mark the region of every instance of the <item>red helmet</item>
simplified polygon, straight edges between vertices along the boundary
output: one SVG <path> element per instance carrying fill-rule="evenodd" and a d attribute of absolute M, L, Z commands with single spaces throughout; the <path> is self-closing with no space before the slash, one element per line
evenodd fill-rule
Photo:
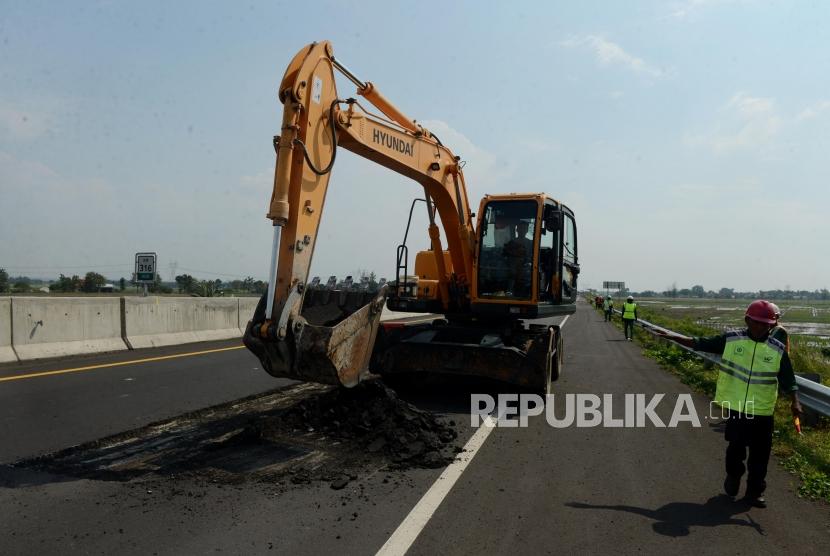
<path fill-rule="evenodd" d="M 755 321 L 771 325 L 776 324 L 776 312 L 773 306 L 773 304 L 765 300 L 756 300 L 749 305 L 746 311 L 745 316 Z"/>

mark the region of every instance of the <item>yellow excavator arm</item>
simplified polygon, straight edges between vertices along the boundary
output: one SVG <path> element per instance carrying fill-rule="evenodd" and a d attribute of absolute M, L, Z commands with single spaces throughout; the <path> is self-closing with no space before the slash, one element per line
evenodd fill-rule
<path fill-rule="evenodd" d="M 274 264 L 277 270 L 271 297 L 274 312 L 267 312 L 268 319 L 276 320 L 287 310 L 289 315 L 299 313 L 301 296 L 292 294 L 298 286 L 307 282 L 331 171 L 339 146 L 414 180 L 423 186 L 425 194 L 433 203 L 443 225 L 455 281 L 466 285 L 472 278 L 475 247 L 475 230 L 464 181 L 458 158 L 432 134 L 391 104 L 372 83 L 361 81 L 335 59 L 330 42 L 325 41 L 305 47 L 294 57 L 281 82 L 279 96 L 284 105 L 281 133 L 275 140 L 277 159 L 273 191 L 268 214 L 280 236 Z M 445 266 L 441 236 L 431 210 L 429 234 L 438 272 L 440 299 L 446 308 L 449 303 L 449 273 Z M 336 69 L 357 85 L 357 93 L 385 116 L 374 115 L 354 99 L 341 100 L 338 96 L 334 74 Z"/>

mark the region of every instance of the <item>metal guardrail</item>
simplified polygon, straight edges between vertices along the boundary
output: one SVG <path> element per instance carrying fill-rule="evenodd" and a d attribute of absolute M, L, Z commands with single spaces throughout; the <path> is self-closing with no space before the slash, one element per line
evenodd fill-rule
<path fill-rule="evenodd" d="M 824 416 L 830 416 L 830 388 L 797 375 L 796 379 L 799 389 L 799 399 L 802 405 L 815 412 Z"/>
<path fill-rule="evenodd" d="M 830 416 L 830 388 L 821 384 L 797 375 L 796 380 L 799 390 L 799 402 L 806 408 L 818 414 L 825 416 Z M 721 362 L 720 356 L 694 350 L 675 342 L 668 338 L 663 338 L 683 350 L 699 358 L 720 366 Z M 639 319 L 634 323 L 653 335 L 655 331 L 674 332 L 669 329 L 654 324 L 643 319 Z M 621 315 L 621 311 L 615 309 L 614 314 Z"/>

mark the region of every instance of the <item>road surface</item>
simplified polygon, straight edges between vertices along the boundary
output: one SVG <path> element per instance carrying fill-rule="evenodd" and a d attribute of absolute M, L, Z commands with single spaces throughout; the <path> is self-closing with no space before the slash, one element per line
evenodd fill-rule
<path fill-rule="evenodd" d="M 501 553 L 696 553 L 715 551 L 722 553 L 827 553 L 829 518 L 826 506 L 797 498 L 794 479 L 772 461 L 770 468 L 767 509 L 749 508 L 722 496 L 724 444 L 718 419 L 708 419 L 708 399 L 691 395 L 702 424 L 699 428 L 683 421 L 675 428 L 549 427 L 543 416 L 531 417 L 526 428 L 475 429 L 469 426 L 470 395 L 484 386 L 472 383 L 454 383 L 441 390 L 400 391 L 404 398 L 456 422 L 460 444 L 468 448 L 450 468 L 394 470 L 369 468 L 335 491 L 326 480 L 294 485 L 249 481 L 232 484 L 151 475 L 132 480 L 98 480 L 46 473 L 28 465 L 0 467 L 0 490 L 4 553 L 134 553 L 138 554 L 249 553 L 317 554 L 327 552 L 436 554 Z M 174 417 L 182 413 L 289 385 L 267 376 L 246 349 L 234 349 L 58 374 L 37 374 L 112 362 L 238 347 L 238 341 L 123 354 L 0 367 L 0 384 L 1 462 L 10 463 Z M 621 334 L 584 303 L 565 323 L 565 370 L 555 389 L 556 415 L 563 416 L 565 394 L 611 394 L 620 405 L 626 394 L 666 394 L 655 412 L 667 423 L 679 394 L 690 395 L 689 389 L 642 354 L 636 344 L 623 341 Z"/>

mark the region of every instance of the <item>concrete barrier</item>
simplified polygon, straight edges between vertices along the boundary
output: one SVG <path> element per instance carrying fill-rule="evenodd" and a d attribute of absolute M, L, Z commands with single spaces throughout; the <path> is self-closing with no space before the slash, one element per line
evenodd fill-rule
<path fill-rule="evenodd" d="M 257 305 L 261 297 L 241 297 L 237 298 L 239 303 L 239 327 L 243 335 L 248 322 L 252 319 Z"/>
<path fill-rule="evenodd" d="M 7 362 L 18 361 L 17 357 L 12 348 L 11 310 L 11 302 L 10 298 L 0 298 L 0 363 Z"/>
<path fill-rule="evenodd" d="M 239 326 L 239 303 L 237 298 L 164 298 L 160 297 L 134 298 L 125 297 L 123 301 L 124 307 L 124 328 L 125 340 L 132 349 L 170 345 L 241 337 L 242 333 Z"/>
<path fill-rule="evenodd" d="M 99 352 L 123 350 L 127 347 L 121 337 L 121 324 L 120 303 L 118 298 L 74 298 L 52 297 L 48 298 L 12 297 L 11 302 L 11 315 L 13 346 L 20 360 L 24 360 Z"/>
<path fill-rule="evenodd" d="M 438 315 L 427 313 L 421 313 L 407 312 L 393 311 L 384 306 L 381 318 L 381 322 L 389 321 L 404 320 L 406 319 L 421 318 L 426 321 L 431 319 L 438 318 Z"/>
<path fill-rule="evenodd" d="M 241 337 L 248 322 L 252 317 L 260 297 L 220 298 L 204 298 L 124 297 L 120 298 L 24 297 L 0 298 L 0 362 L 5 362 L 90 353 L 181 344 Z M 396 320 L 417 317 L 429 319 L 429 314 L 393 312 L 385 308 L 381 320 Z"/>

